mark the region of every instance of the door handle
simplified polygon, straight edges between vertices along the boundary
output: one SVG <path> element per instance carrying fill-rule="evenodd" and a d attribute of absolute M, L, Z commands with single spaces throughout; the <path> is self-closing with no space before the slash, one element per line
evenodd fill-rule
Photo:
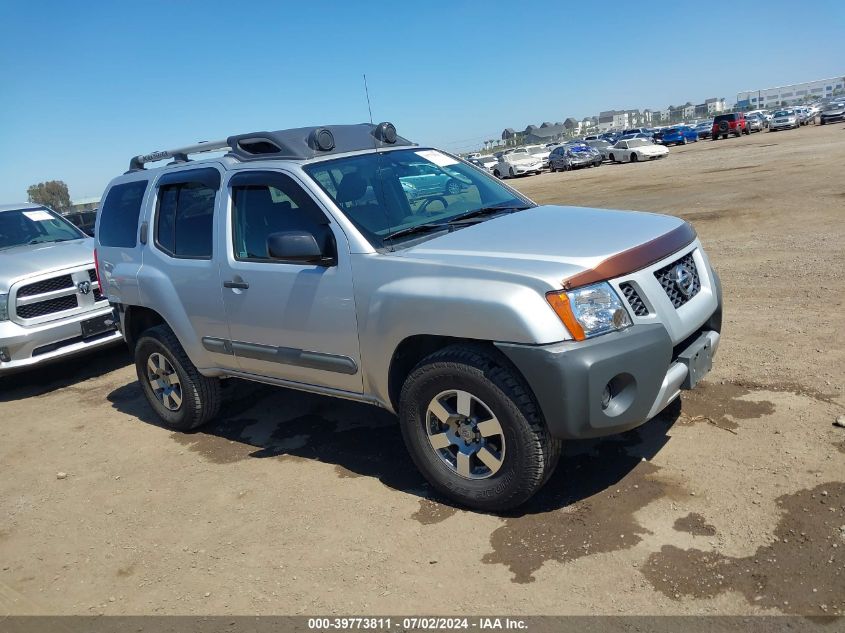
<path fill-rule="evenodd" d="M 240 289 L 244 290 L 249 288 L 249 283 L 242 281 L 226 281 L 222 284 L 225 288 L 236 289 Z"/>

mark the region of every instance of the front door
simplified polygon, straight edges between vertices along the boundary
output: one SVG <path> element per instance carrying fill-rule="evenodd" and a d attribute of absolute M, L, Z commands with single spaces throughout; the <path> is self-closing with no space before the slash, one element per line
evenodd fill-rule
<path fill-rule="evenodd" d="M 355 305 L 349 251 L 345 236 L 294 177 L 278 171 L 236 173 L 230 177 L 226 190 L 230 198 L 220 272 L 230 336 L 229 345 L 241 370 L 251 374 L 360 393 L 362 386 Z M 326 252 L 334 256 L 334 261 L 326 265 L 289 263 L 269 257 L 267 242 L 269 235 L 285 231 L 307 231 L 315 235 Z"/>

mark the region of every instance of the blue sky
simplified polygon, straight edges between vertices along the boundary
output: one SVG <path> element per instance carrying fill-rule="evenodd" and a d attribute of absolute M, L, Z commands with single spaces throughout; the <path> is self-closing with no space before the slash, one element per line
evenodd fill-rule
<path fill-rule="evenodd" d="M 110 178 L 125 170 L 131 155 L 250 131 L 369 120 L 361 73 L 367 73 L 374 119 L 394 121 L 400 133 L 416 141 L 460 151 L 500 135 L 502 129 L 590 115 L 609 108 L 654 108 L 716 96 L 735 100 L 735 92 L 845 74 L 845 1 L 821 0 L 808 8 L 795 1 L 682 3 L 478 1 L 381 2 L 358 0 L 307 2 L 231 1 L 56 2 L 0 0 L 0 203 L 25 200 L 27 185 L 52 178 L 66 181 L 73 199 L 99 195 Z"/>

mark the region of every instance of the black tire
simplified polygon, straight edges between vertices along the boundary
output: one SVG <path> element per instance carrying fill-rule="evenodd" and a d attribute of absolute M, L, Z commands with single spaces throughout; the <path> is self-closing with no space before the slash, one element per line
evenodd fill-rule
<path fill-rule="evenodd" d="M 719 139 L 719 135 L 717 134 L 713 134 L 712 136 L 712 140 L 715 141 Z"/>
<path fill-rule="evenodd" d="M 220 379 L 210 378 L 201 375 L 188 357 L 172 330 L 167 325 L 160 325 L 149 329 L 141 334 L 135 347 L 135 359 L 136 373 L 143 392 L 152 408 L 167 427 L 179 431 L 188 431 L 206 423 L 216 416 L 220 408 L 221 402 Z M 163 357 L 169 362 L 178 377 L 181 402 L 177 410 L 169 409 L 155 394 L 148 375 L 148 363 L 154 354 Z"/>
<path fill-rule="evenodd" d="M 550 436 L 535 401 L 521 376 L 503 359 L 498 359 L 485 348 L 466 345 L 453 345 L 431 355 L 420 362 L 405 381 L 400 398 L 400 424 L 404 440 L 415 465 L 438 492 L 465 506 L 484 511 L 501 511 L 514 508 L 528 500 L 547 481 L 560 456 L 561 442 Z M 432 446 L 426 427 L 429 422 L 428 410 L 435 397 L 451 390 L 462 390 L 480 400 L 498 420 L 502 430 L 503 450 L 501 465 L 496 472 L 482 479 L 472 479 L 461 476 L 454 467 L 449 465 Z"/>
<path fill-rule="evenodd" d="M 509 177 L 514 179 L 515 175 L 513 168 L 509 168 Z"/>
<path fill-rule="evenodd" d="M 688 141 L 686 137 L 684 137 L 686 136 L 682 137 L 681 144 L 683 145 L 687 145 Z"/>
<path fill-rule="evenodd" d="M 634 163 L 634 162 L 638 162 L 639 158 L 636 152 L 635 152 L 630 155 L 629 162 Z"/>
<path fill-rule="evenodd" d="M 451 179 L 446 183 L 445 192 L 448 195 L 456 195 L 460 193 L 462 189 L 461 184 L 457 180 Z"/>
<path fill-rule="evenodd" d="M 494 176 L 498 179 L 500 179 L 502 178 L 500 173 L 497 169 L 493 171 Z"/>
<path fill-rule="evenodd" d="M 610 153 L 609 156 L 609 160 L 614 163 L 616 162 L 616 161 L 615 157 L 613 153 Z"/>

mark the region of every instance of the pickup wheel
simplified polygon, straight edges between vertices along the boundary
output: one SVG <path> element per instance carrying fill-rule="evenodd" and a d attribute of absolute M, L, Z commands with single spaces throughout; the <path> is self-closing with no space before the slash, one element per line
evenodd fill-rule
<path fill-rule="evenodd" d="M 172 330 L 163 324 L 144 331 L 137 341 L 135 349 L 135 363 L 137 376 L 147 400 L 167 427 L 179 431 L 188 431 L 198 427 L 212 419 L 218 413 L 221 402 L 220 379 L 206 377 L 200 374 L 188 357 Z"/>
<path fill-rule="evenodd" d="M 457 344 L 434 353 L 419 363 L 404 383 L 400 399 L 400 424 L 404 440 L 415 465 L 438 492 L 463 505 L 483 511 L 501 511 L 513 508 L 528 500 L 546 481 L 554 468 L 560 455 L 561 443 L 550 436 L 527 386 L 519 375 L 484 349 Z"/>

